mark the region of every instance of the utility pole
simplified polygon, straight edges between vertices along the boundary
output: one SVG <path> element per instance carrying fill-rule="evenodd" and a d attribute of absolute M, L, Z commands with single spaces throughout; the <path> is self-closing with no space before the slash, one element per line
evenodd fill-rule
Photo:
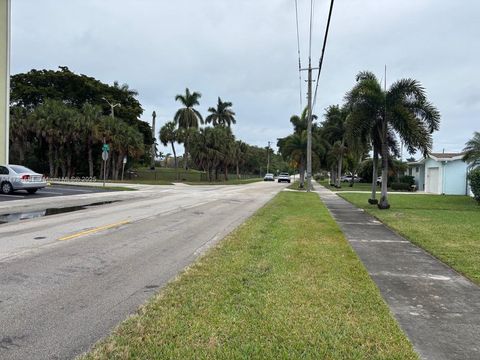
<path fill-rule="evenodd" d="M 151 148 L 151 170 L 155 170 L 155 163 L 156 151 L 155 147 L 156 143 L 155 129 L 156 121 L 156 113 L 157 112 L 153 111 L 152 116 L 152 138 L 153 142 Z"/>
<path fill-rule="evenodd" d="M 10 92 L 10 32 L 11 26 L 10 22 L 11 16 L 11 0 L 0 0 L 0 164 L 9 164 L 9 112 L 10 100 L 9 96 Z"/>
<path fill-rule="evenodd" d="M 270 146 L 271 142 L 269 141 L 268 140 L 267 155 L 267 173 L 269 173 L 270 161 Z"/>
<path fill-rule="evenodd" d="M 310 192 L 312 188 L 312 75 L 311 58 L 309 58 L 308 77 L 308 110 L 307 133 L 307 188 L 307 192 Z"/>

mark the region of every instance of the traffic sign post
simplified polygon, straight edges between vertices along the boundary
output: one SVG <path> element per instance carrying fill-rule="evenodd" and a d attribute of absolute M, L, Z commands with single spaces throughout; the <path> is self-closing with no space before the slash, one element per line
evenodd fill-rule
<path fill-rule="evenodd" d="M 104 143 L 102 147 L 102 151 L 103 167 L 103 187 L 105 187 L 106 175 L 106 169 L 107 161 L 109 157 L 109 145 Z"/>

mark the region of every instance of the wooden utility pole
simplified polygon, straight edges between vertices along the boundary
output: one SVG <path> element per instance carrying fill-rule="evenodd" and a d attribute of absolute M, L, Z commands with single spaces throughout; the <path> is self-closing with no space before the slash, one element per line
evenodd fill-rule
<path fill-rule="evenodd" d="M 308 76 L 308 96 L 307 94 L 308 100 L 308 110 L 307 131 L 307 188 L 307 192 L 310 192 L 312 188 L 312 73 L 311 60 L 309 57 Z"/>
<path fill-rule="evenodd" d="M 156 126 L 156 113 L 157 112 L 153 111 L 152 116 L 152 139 L 153 141 L 151 149 L 151 170 L 155 170 L 155 166 L 156 148 L 155 150 L 156 142 L 155 130 Z"/>

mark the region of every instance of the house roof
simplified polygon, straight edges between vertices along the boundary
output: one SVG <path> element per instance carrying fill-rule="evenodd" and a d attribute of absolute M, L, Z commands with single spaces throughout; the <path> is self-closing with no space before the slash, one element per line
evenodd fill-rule
<path fill-rule="evenodd" d="M 440 159 L 450 159 L 456 157 L 463 157 L 464 153 L 431 153 L 430 155 L 433 157 Z"/>
<path fill-rule="evenodd" d="M 428 157 L 427 158 L 423 158 L 413 162 L 408 162 L 408 165 L 417 165 L 422 164 L 427 160 L 425 159 L 430 158 L 436 161 L 451 161 L 460 160 L 464 157 L 464 153 L 447 153 L 441 152 L 443 153 L 430 153 Z"/>

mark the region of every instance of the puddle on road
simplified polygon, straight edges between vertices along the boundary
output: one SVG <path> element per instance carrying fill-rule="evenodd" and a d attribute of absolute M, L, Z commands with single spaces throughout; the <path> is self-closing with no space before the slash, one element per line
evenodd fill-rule
<path fill-rule="evenodd" d="M 0 224 L 3 224 L 41 217 L 55 215 L 65 213 L 73 212 L 87 209 L 91 207 L 104 205 L 119 202 L 120 200 L 110 201 L 98 202 L 90 204 L 79 206 L 75 206 L 59 208 L 48 208 L 44 210 L 33 211 L 27 212 L 23 212 L 8 214 L 0 215 Z"/>

